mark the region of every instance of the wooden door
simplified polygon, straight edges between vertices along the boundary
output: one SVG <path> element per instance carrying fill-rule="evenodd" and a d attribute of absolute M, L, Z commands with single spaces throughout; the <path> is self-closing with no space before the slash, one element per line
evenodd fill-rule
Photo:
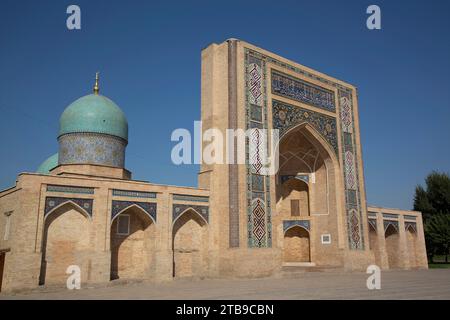
<path fill-rule="evenodd" d="M 5 259 L 5 253 L 0 253 L 0 291 L 1 293 L 2 285 L 3 275 Z"/>

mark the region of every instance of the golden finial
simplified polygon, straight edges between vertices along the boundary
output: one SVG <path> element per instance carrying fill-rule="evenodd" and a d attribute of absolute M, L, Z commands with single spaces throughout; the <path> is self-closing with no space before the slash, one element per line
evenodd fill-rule
<path fill-rule="evenodd" d="M 95 84 L 93 89 L 94 93 L 94 94 L 98 95 L 99 93 L 99 72 L 96 72 Z"/>

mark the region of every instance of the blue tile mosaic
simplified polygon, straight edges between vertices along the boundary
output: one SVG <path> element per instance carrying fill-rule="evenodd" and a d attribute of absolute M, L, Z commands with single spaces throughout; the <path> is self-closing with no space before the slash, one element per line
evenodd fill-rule
<path fill-rule="evenodd" d="M 316 107 L 324 109 L 328 111 L 335 112 L 336 110 L 334 92 L 299 79 L 276 71 L 272 71 L 272 93 L 281 96 L 301 102 L 309 104 Z"/>

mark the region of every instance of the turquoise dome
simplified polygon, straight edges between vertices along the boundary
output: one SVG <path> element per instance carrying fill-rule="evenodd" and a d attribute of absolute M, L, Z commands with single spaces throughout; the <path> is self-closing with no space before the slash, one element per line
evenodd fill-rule
<path fill-rule="evenodd" d="M 72 103 L 65 109 L 60 118 L 60 125 L 59 136 L 69 133 L 78 133 L 82 132 L 91 133 L 101 133 L 119 137 L 128 142 L 128 123 L 124 113 L 113 101 L 106 97 L 96 94 L 91 94 L 80 98 Z"/>
<path fill-rule="evenodd" d="M 45 174 L 49 174 L 51 170 L 55 168 L 58 164 L 58 153 L 56 153 L 48 158 L 38 167 L 37 172 L 38 173 Z"/>

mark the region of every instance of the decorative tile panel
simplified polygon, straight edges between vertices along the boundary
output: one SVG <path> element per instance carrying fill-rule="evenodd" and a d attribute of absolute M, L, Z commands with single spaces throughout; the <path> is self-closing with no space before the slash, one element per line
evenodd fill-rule
<path fill-rule="evenodd" d="M 251 104 L 250 107 L 250 118 L 252 121 L 256 121 L 261 123 L 263 121 L 262 116 L 262 107 L 255 105 Z"/>
<path fill-rule="evenodd" d="M 339 114 L 341 119 L 341 128 L 343 145 L 341 148 L 341 158 L 345 160 L 345 152 L 349 151 L 353 153 L 353 157 L 349 158 L 357 160 L 357 152 L 355 134 L 356 134 L 353 121 L 354 113 L 352 99 L 353 89 L 349 88 L 342 84 L 325 78 L 301 68 L 278 60 L 251 49 L 246 48 L 246 63 L 253 62 L 254 60 L 272 64 L 284 69 L 294 72 L 307 78 L 312 79 L 331 86 L 338 89 Z M 348 169 L 344 168 L 344 181 L 346 181 L 345 172 L 354 172 L 355 190 L 345 188 L 347 219 L 347 229 L 349 245 L 350 249 L 364 250 L 364 236 L 362 226 L 363 217 L 362 216 L 363 208 L 361 208 L 361 196 L 359 188 L 360 180 L 357 161 L 352 161 L 354 167 Z M 250 56 L 252 61 L 248 61 Z M 247 115 L 249 112 L 247 106 Z M 337 151 L 337 142 L 335 149 Z M 248 204 L 249 209 L 251 204 Z"/>
<path fill-rule="evenodd" d="M 376 218 L 377 217 L 377 213 L 375 212 L 370 212 L 369 210 L 368 215 L 368 217 L 371 217 Z"/>
<path fill-rule="evenodd" d="M 71 186 L 53 185 L 47 185 L 47 189 L 46 187 L 47 192 L 53 192 L 68 193 L 87 194 L 94 194 L 94 188 L 86 187 Z"/>
<path fill-rule="evenodd" d="M 250 136 L 246 141 L 247 169 L 247 231 L 248 247 L 253 248 L 272 247 L 272 229 L 270 195 L 270 179 L 262 174 L 263 162 L 265 155 L 263 150 L 268 150 L 269 139 L 261 129 L 268 129 L 267 118 L 267 111 L 266 66 L 264 60 L 258 58 L 254 56 L 246 48 L 245 53 L 246 117 L 246 129 L 253 129 Z"/>
<path fill-rule="evenodd" d="M 153 220 L 155 223 L 157 220 L 157 204 L 152 202 L 147 202 L 127 201 L 123 201 L 113 200 L 112 203 L 111 217 L 111 221 L 120 213 L 125 209 L 131 206 L 135 205 L 137 206 L 146 212 Z"/>
<path fill-rule="evenodd" d="M 344 133 L 348 133 L 350 135 L 344 135 L 344 141 L 350 140 L 351 142 L 351 136 L 353 133 L 353 121 L 351 96 L 350 95 L 345 93 L 341 93 L 340 95 L 340 99 L 341 117 L 342 129 Z"/>
<path fill-rule="evenodd" d="M 252 174 L 251 176 L 252 180 L 252 190 L 256 191 L 260 191 L 263 192 L 264 190 L 264 176 L 256 174 Z"/>
<path fill-rule="evenodd" d="M 342 89 L 338 90 L 340 113 L 340 119 L 343 145 L 342 150 L 342 156 L 344 168 L 345 194 L 346 201 L 348 237 L 350 249 L 364 250 L 364 237 L 362 221 L 363 221 L 360 196 L 358 167 L 356 149 L 355 130 L 353 120 L 353 111 L 352 94 Z"/>
<path fill-rule="evenodd" d="M 240 192 L 239 188 L 240 182 L 239 171 L 239 167 L 237 159 L 238 148 L 237 143 L 234 143 L 232 161 L 228 165 L 228 218 L 228 244 L 230 248 L 236 248 L 240 247 L 240 205 L 239 200 Z M 238 92 L 240 88 L 237 87 L 238 77 L 238 40 L 234 39 L 229 39 L 228 41 L 228 128 L 232 130 L 238 130 Z M 260 117 L 262 116 L 261 107 L 253 104 L 252 114 L 253 120 L 261 121 Z"/>
<path fill-rule="evenodd" d="M 383 218 L 392 219 L 398 219 L 399 217 L 399 215 L 397 214 L 392 214 L 384 213 L 382 214 Z"/>
<path fill-rule="evenodd" d="M 308 220 L 284 220 L 283 223 L 283 232 L 285 232 L 290 228 L 294 226 L 299 226 L 304 228 L 309 231 L 310 231 L 310 221 Z"/>
<path fill-rule="evenodd" d="M 184 212 L 188 209 L 192 209 L 194 210 L 203 217 L 205 221 L 209 223 L 209 206 L 194 205 L 182 204 L 173 204 L 172 211 L 172 221 L 174 221 Z"/>
<path fill-rule="evenodd" d="M 408 215 L 404 215 L 404 219 L 407 220 L 414 220 L 415 221 L 417 217 L 416 216 Z"/>
<path fill-rule="evenodd" d="M 359 248 L 357 247 L 361 245 L 361 234 L 362 236 L 361 227 L 361 222 L 359 212 L 355 209 L 353 208 L 348 211 L 348 225 L 350 232 L 350 243 L 356 247 L 353 248 Z"/>
<path fill-rule="evenodd" d="M 99 133 L 71 133 L 60 136 L 58 140 L 59 144 L 59 153 L 58 164 L 93 164 L 124 168 L 125 156 L 126 141 L 121 138 Z"/>
<path fill-rule="evenodd" d="M 139 191 L 125 190 L 113 189 L 113 196 L 129 197 L 138 198 L 156 198 L 156 193 L 154 192 L 143 192 Z"/>
<path fill-rule="evenodd" d="M 349 205 L 357 206 L 358 205 L 358 201 L 357 194 L 356 190 L 353 190 L 349 189 L 351 190 L 347 190 L 347 201 Z"/>
<path fill-rule="evenodd" d="M 274 71 L 272 71 L 272 93 L 281 96 L 304 103 L 333 112 L 336 110 L 334 92 L 299 79 Z"/>
<path fill-rule="evenodd" d="M 179 201 L 183 201 L 200 202 L 209 202 L 209 197 L 205 196 L 186 195 L 178 194 L 173 194 L 173 200 Z"/>
<path fill-rule="evenodd" d="M 69 203 L 72 202 L 79 206 L 80 207 L 88 213 L 90 217 L 92 217 L 93 211 L 93 199 L 70 198 L 62 197 L 46 197 L 45 203 L 44 216 L 47 216 L 47 214 L 57 207 L 65 203 Z"/>
<path fill-rule="evenodd" d="M 338 151 L 337 132 L 336 119 L 332 117 L 299 107 L 295 106 L 276 100 L 272 100 L 273 125 L 274 129 L 279 129 L 280 138 L 290 129 L 302 123 L 308 123 L 318 131 L 325 139 L 336 153 L 337 155 Z"/>
<path fill-rule="evenodd" d="M 264 99 L 262 91 L 263 91 L 263 80 L 264 82 L 262 71 L 261 64 L 257 63 L 249 63 L 247 66 L 248 84 L 249 102 L 254 105 L 261 106 L 263 105 Z"/>

